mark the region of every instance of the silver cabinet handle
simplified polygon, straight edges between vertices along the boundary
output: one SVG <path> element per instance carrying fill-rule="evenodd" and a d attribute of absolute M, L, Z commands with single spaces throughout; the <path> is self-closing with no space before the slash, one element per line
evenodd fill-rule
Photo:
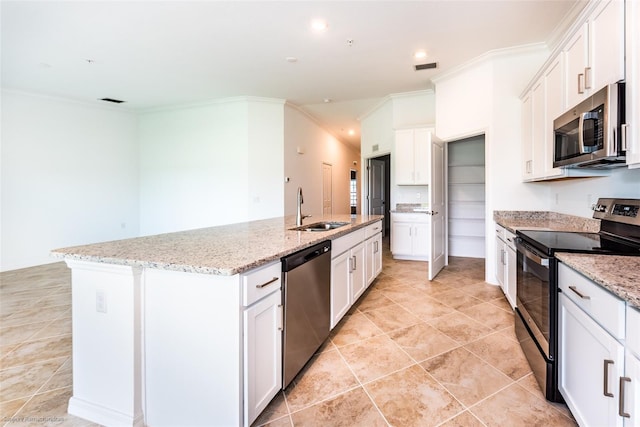
<path fill-rule="evenodd" d="M 625 377 L 620 377 L 619 390 L 619 416 L 626 418 L 630 418 L 631 417 L 630 413 L 625 412 L 625 407 L 624 409 L 625 401 L 625 392 L 624 394 L 625 386 L 625 382 L 632 382 L 631 378 Z"/>
<path fill-rule="evenodd" d="M 357 268 L 357 257 L 355 256 L 353 256 L 353 270 L 355 271 Z"/>
<path fill-rule="evenodd" d="M 264 283 L 260 285 L 256 285 L 256 288 L 263 288 L 273 283 L 280 279 L 277 277 L 273 277 L 273 278 L 265 283 Z"/>
<path fill-rule="evenodd" d="M 571 290 L 581 298 L 581 299 L 590 300 L 590 296 L 582 294 L 582 293 L 578 291 L 576 286 L 569 286 L 570 291 Z"/>
<path fill-rule="evenodd" d="M 591 89 L 591 67 L 586 67 L 584 71 L 584 85 L 585 89 Z"/>
<path fill-rule="evenodd" d="M 605 396 L 610 397 L 614 397 L 614 395 L 608 391 L 609 389 L 608 381 L 609 373 L 609 365 L 613 365 L 614 361 L 613 360 L 605 359 L 604 361 L 604 365 L 603 372 L 604 370 L 603 381 L 603 392 Z"/>
<path fill-rule="evenodd" d="M 583 84 L 584 86 L 583 82 L 584 74 L 580 73 L 582 74 L 578 74 L 578 94 L 582 94 L 584 93 Z"/>
<path fill-rule="evenodd" d="M 283 320 L 284 314 L 283 305 L 278 305 L 277 307 L 278 311 L 277 328 L 277 329 L 281 331 L 283 330 L 284 318 Z"/>
<path fill-rule="evenodd" d="M 621 140 L 621 150 L 626 152 L 628 148 L 627 143 L 627 138 L 628 124 L 622 124 L 621 127 L 621 136 L 620 134 Z"/>

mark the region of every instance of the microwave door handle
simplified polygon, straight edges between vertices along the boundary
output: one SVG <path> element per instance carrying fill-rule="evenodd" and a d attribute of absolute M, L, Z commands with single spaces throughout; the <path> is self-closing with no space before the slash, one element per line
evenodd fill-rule
<path fill-rule="evenodd" d="M 588 113 L 581 113 L 579 119 L 578 137 L 579 151 L 582 155 L 586 153 L 584 145 L 584 121 L 587 114 Z"/>

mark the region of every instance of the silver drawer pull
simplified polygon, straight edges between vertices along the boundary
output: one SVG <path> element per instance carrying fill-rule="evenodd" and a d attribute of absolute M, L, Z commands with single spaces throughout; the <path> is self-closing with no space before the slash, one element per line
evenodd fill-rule
<path fill-rule="evenodd" d="M 273 278 L 265 283 L 264 283 L 260 285 L 256 285 L 256 288 L 263 288 L 273 283 L 280 279 L 277 277 L 273 277 Z"/>
<path fill-rule="evenodd" d="M 569 286 L 570 291 L 571 290 L 581 298 L 581 299 L 590 300 L 590 296 L 582 294 L 582 293 L 577 290 L 576 286 Z"/>
<path fill-rule="evenodd" d="M 625 387 L 624 383 L 627 382 L 632 382 L 631 378 L 627 377 L 620 377 L 619 391 L 619 416 L 626 418 L 630 418 L 631 417 L 630 413 L 625 412 L 625 407 L 624 409 L 625 401 L 625 392 L 624 394 Z"/>
<path fill-rule="evenodd" d="M 613 365 L 614 361 L 613 360 L 605 359 L 604 362 L 604 367 L 603 372 L 604 370 L 603 381 L 603 392 L 604 396 L 610 397 L 614 397 L 614 395 L 608 391 L 609 389 L 609 384 L 608 386 L 609 378 L 609 365 Z"/>

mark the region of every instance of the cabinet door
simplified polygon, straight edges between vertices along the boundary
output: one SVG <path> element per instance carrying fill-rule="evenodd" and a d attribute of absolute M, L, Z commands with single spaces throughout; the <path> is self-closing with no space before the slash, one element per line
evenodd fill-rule
<path fill-rule="evenodd" d="M 360 243 L 351 250 L 351 286 L 351 304 L 353 304 L 362 294 L 366 289 L 367 285 L 365 273 L 365 257 L 366 259 L 365 251 L 365 247 L 364 243 Z"/>
<path fill-rule="evenodd" d="M 626 92 L 626 119 L 628 127 L 626 128 L 627 142 L 627 149 L 626 156 L 627 164 L 634 167 L 640 167 L 640 26 L 636 23 L 640 22 L 640 2 L 636 1 L 626 1 L 626 68 L 626 79 L 627 83 Z"/>
<path fill-rule="evenodd" d="M 622 379 L 624 388 L 624 402 L 620 409 L 629 416 L 625 417 L 624 424 L 625 427 L 640 427 L 640 360 L 633 354 L 629 351 L 627 351 L 625 357 L 625 377 Z"/>
<path fill-rule="evenodd" d="M 374 249 L 373 260 L 374 268 L 373 277 L 374 279 L 381 273 L 382 269 L 382 233 L 378 233 L 376 237 L 374 237 Z"/>
<path fill-rule="evenodd" d="M 430 244 L 429 239 L 429 223 L 415 223 L 413 227 L 412 236 L 412 254 L 416 256 L 425 257 L 429 256 L 429 248 Z"/>
<path fill-rule="evenodd" d="M 587 74 L 587 85 L 591 84 L 592 90 L 596 91 L 609 84 L 625 79 L 624 66 L 624 52 L 625 40 L 624 36 L 625 26 L 624 22 L 625 18 L 624 13 L 625 2 L 620 0 L 608 0 L 600 3 L 597 9 L 593 12 L 589 21 L 590 65 L 591 70 Z"/>
<path fill-rule="evenodd" d="M 547 141 L 545 145 L 544 160 L 544 173 L 546 178 L 558 176 L 562 176 L 563 172 L 562 168 L 553 168 L 554 148 L 554 134 L 553 121 L 564 112 L 565 108 L 564 93 L 564 80 L 562 55 L 558 55 L 555 61 L 549 67 L 545 73 L 545 92 L 546 102 L 545 125 L 545 136 Z"/>
<path fill-rule="evenodd" d="M 505 273 L 504 275 L 505 267 L 505 246 L 504 242 L 500 239 L 496 237 L 496 267 L 495 265 L 496 273 L 496 278 L 504 293 L 507 293 L 504 286 L 505 282 Z"/>
<path fill-rule="evenodd" d="M 412 234 L 413 228 L 411 223 L 392 221 L 391 240 L 391 250 L 393 254 L 400 255 L 412 255 Z"/>
<path fill-rule="evenodd" d="M 532 94 L 531 92 L 523 99 L 522 112 L 522 178 L 524 182 L 532 179 L 533 167 L 533 154 L 532 131 L 532 115 L 533 113 Z"/>
<path fill-rule="evenodd" d="M 365 256 L 366 254 L 365 263 L 365 278 L 367 286 L 375 279 L 375 263 L 374 259 L 375 255 L 375 237 L 371 237 L 365 241 Z"/>
<path fill-rule="evenodd" d="M 588 25 L 586 22 L 580 30 L 571 38 L 564 51 L 565 55 L 566 73 L 566 93 L 567 105 L 571 107 L 576 105 L 587 96 L 585 84 L 585 69 L 588 63 Z"/>
<path fill-rule="evenodd" d="M 276 291 L 248 308 L 244 312 L 244 377 L 245 425 L 250 425 L 264 409 L 282 387 L 282 328 L 281 291 Z"/>
<path fill-rule="evenodd" d="M 546 122 L 546 110 L 545 81 L 542 77 L 533 88 L 532 95 L 532 179 L 544 177 L 545 171 L 545 156 L 546 146 L 548 142 L 546 132 L 547 127 Z"/>
<path fill-rule="evenodd" d="M 506 273 L 504 279 L 506 286 L 506 296 L 513 309 L 516 305 L 516 298 L 517 256 L 516 250 L 507 244 L 506 249 L 507 254 L 506 257 Z"/>
<path fill-rule="evenodd" d="M 618 416 L 618 380 L 622 375 L 624 367 L 624 349 L 619 343 L 565 295 L 559 293 L 559 389 L 579 425 L 600 426 L 622 426 L 622 418 Z"/>
<path fill-rule="evenodd" d="M 395 185 L 410 185 L 414 184 L 415 175 L 414 166 L 414 131 L 410 129 L 405 130 L 397 130 L 395 136 L 395 160 L 394 164 L 395 168 Z"/>
<path fill-rule="evenodd" d="M 351 255 L 350 250 L 331 260 L 331 328 L 332 330 L 335 326 L 346 313 L 351 305 L 351 295 L 350 284 L 351 268 L 350 259 Z"/>
<path fill-rule="evenodd" d="M 430 180 L 430 134 L 428 130 L 424 129 L 416 129 L 414 132 L 414 183 L 418 185 L 428 185 Z"/>

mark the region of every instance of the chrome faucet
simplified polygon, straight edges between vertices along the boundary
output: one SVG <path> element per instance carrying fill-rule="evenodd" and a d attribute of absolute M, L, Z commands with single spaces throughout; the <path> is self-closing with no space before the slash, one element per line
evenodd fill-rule
<path fill-rule="evenodd" d="M 297 197 L 297 207 L 296 222 L 296 226 L 299 227 L 302 225 L 302 221 L 303 219 L 311 216 L 312 215 L 303 215 L 301 210 L 301 206 L 304 202 L 303 201 L 303 197 L 302 188 L 298 186 Z"/>

